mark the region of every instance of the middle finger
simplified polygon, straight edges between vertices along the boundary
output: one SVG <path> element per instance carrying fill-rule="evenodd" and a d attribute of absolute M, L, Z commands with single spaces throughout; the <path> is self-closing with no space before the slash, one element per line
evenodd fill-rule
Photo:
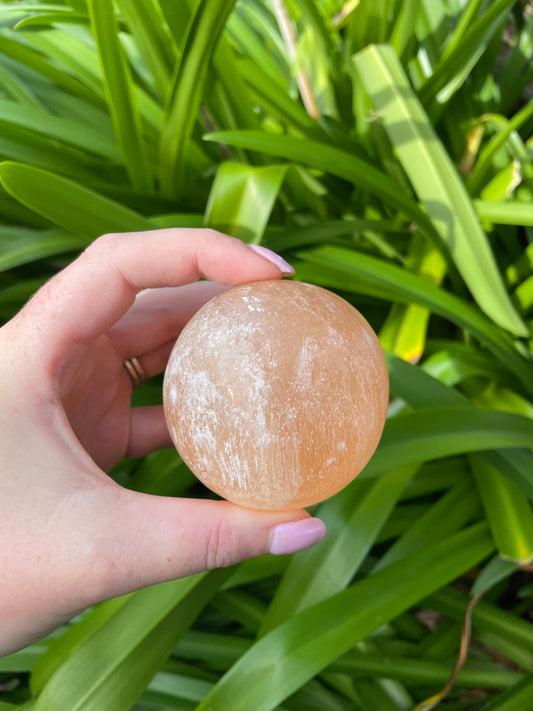
<path fill-rule="evenodd" d="M 152 361 L 159 363 L 163 357 L 162 368 L 166 362 L 164 355 L 168 358 L 172 344 L 191 317 L 206 303 L 216 295 L 225 291 L 228 287 L 210 282 L 204 281 L 185 286 L 145 290 L 138 295 L 133 306 L 109 331 L 108 335 L 123 360 L 143 356 L 143 369 L 154 371 Z M 147 362 L 150 359 L 150 368 Z"/>

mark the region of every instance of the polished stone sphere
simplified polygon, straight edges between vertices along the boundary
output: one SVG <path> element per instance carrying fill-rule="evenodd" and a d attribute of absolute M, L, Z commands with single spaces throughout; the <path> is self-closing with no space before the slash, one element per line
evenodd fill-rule
<path fill-rule="evenodd" d="M 320 287 L 294 281 L 259 281 L 235 287 L 210 300 L 189 322 L 177 340 L 167 366 L 163 388 L 165 416 L 174 445 L 190 469 L 211 490 L 236 504 L 255 509 L 291 510 L 317 503 L 340 491 L 364 468 L 378 444 L 386 417 L 388 402 L 388 377 L 383 351 L 370 325 L 356 309 L 340 297 Z"/>

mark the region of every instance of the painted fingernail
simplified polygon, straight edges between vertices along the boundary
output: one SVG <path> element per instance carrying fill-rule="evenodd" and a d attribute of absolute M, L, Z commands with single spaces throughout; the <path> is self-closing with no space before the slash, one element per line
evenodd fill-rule
<path fill-rule="evenodd" d="M 270 552 L 275 555 L 291 554 L 305 549 L 321 541 L 326 534 L 326 526 L 320 519 L 312 518 L 307 518 L 293 522 L 279 525 L 273 530 L 270 543 Z"/>
<path fill-rule="evenodd" d="M 283 274 L 291 275 L 295 273 L 294 268 L 280 256 L 271 250 L 260 245 L 250 244 L 249 247 L 256 253 L 276 266 Z"/>

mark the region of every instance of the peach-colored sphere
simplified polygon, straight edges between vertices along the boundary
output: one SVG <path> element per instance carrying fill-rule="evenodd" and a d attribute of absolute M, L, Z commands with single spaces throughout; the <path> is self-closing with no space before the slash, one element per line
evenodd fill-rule
<path fill-rule="evenodd" d="M 340 491 L 363 469 L 377 447 L 384 425 L 388 402 L 388 378 L 384 356 L 376 335 L 362 315 L 345 300 L 320 287 L 293 281 L 261 281 L 235 287 L 211 300 L 189 322 L 178 339 L 169 360 L 164 381 L 164 406 L 167 423 L 177 450 L 191 470 L 207 487 L 230 501 L 251 509 L 291 510 L 317 503 Z"/>

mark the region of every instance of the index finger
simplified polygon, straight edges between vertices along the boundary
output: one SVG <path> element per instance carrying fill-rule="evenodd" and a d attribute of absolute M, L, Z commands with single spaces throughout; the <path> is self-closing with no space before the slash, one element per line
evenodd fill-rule
<path fill-rule="evenodd" d="M 247 245 L 241 241 L 210 229 L 188 229 L 184 228 L 104 235 L 91 244 L 79 258 L 48 282 L 27 305 L 26 309 L 38 314 L 40 337 L 53 336 L 53 341 L 66 345 L 86 342 L 105 332 L 124 315 L 134 302 L 136 294 L 142 289 L 183 285 L 203 278 L 227 285 L 233 285 L 256 280 L 274 279 L 293 272 L 292 268 L 277 255 L 263 248 Z"/>

